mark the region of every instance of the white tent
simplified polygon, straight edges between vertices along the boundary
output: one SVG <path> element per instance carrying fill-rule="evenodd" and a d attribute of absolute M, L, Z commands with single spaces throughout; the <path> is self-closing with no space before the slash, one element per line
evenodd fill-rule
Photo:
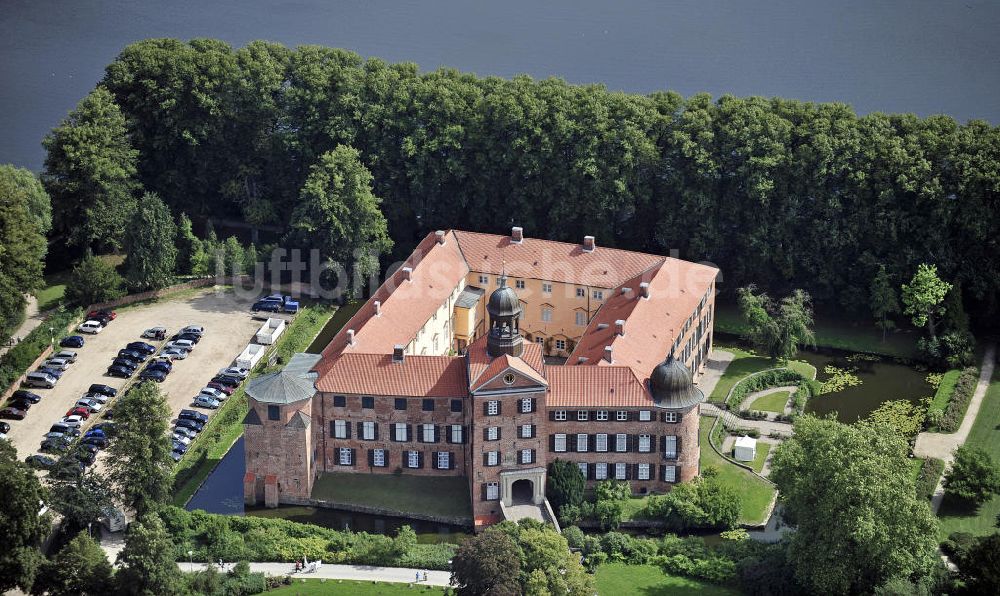
<path fill-rule="evenodd" d="M 736 439 L 734 449 L 734 456 L 736 460 L 746 462 L 753 461 L 756 456 L 756 448 L 757 440 L 748 436 L 741 436 Z"/>

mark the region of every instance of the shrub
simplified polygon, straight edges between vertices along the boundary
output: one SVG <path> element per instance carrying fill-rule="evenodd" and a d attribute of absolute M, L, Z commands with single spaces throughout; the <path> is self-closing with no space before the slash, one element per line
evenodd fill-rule
<path fill-rule="evenodd" d="M 566 525 L 570 525 L 578 523 L 583 517 L 580 506 L 575 505 L 565 504 L 559 510 L 558 517 L 561 524 Z"/>
<path fill-rule="evenodd" d="M 631 489 L 629 483 L 625 481 L 610 480 L 606 480 L 599 483 L 596 488 L 596 493 L 597 501 L 612 500 L 619 501 L 628 500 L 631 496 Z"/>
<path fill-rule="evenodd" d="M 585 535 L 579 527 L 575 526 L 563 527 L 562 534 L 571 548 L 581 549 L 584 547 Z"/>
<path fill-rule="evenodd" d="M 944 481 L 945 490 L 950 494 L 960 499 L 978 506 L 1000 491 L 1000 471 L 988 452 L 979 448 L 963 445 L 956 450 L 953 465 L 946 475 Z"/>
<path fill-rule="evenodd" d="M 716 529 L 726 529 L 734 527 L 738 519 L 742 504 L 742 498 L 738 492 L 721 482 L 714 476 L 703 476 L 693 482 L 677 485 L 667 495 L 650 497 L 648 508 L 652 516 L 663 519 L 669 528 L 677 530 L 685 530 L 693 528 Z"/>
<path fill-rule="evenodd" d="M 51 343 L 53 339 L 58 342 L 67 328 L 79 318 L 81 313 L 79 309 L 61 310 L 55 312 L 32 331 L 0 358 L 0 387 L 9 387 L 20 375 L 24 374 L 31 365 Z M 54 328 L 50 335 L 49 327 Z"/>
<path fill-rule="evenodd" d="M 939 423 L 939 428 L 945 432 L 955 432 L 959 427 L 964 416 L 977 384 L 979 372 L 976 367 L 968 367 L 963 370 L 958 379 L 944 414 Z"/>
<path fill-rule="evenodd" d="M 617 529 L 619 526 L 624 514 L 624 506 L 623 501 L 617 500 L 599 500 L 594 507 L 594 513 L 602 528 L 606 530 L 611 529 Z"/>
<path fill-rule="evenodd" d="M 802 375 L 788 368 L 778 368 L 760 372 L 749 376 L 736 383 L 727 399 L 727 406 L 734 410 L 751 393 L 774 387 L 797 384 L 806 380 Z"/>
<path fill-rule="evenodd" d="M 97 257 L 89 256 L 73 269 L 66 286 L 65 297 L 68 302 L 82 306 L 115 300 L 125 295 L 124 281 L 111 264 L 104 260 Z"/>
<path fill-rule="evenodd" d="M 767 412 L 751 410 L 740 410 L 737 414 L 740 418 L 752 420 L 762 420 L 766 419 L 768 415 Z"/>
<path fill-rule="evenodd" d="M 927 458 L 922 463 L 918 478 L 916 482 L 916 493 L 918 498 L 931 499 L 945 466 L 942 460 L 934 458 Z"/>

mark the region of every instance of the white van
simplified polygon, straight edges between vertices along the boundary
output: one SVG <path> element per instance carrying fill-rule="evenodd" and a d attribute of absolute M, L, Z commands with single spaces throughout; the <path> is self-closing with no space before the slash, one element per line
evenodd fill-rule
<path fill-rule="evenodd" d="M 45 373 L 37 372 L 32 372 L 27 374 L 23 385 L 29 387 L 53 388 L 58 380 L 53 377 Z"/>
<path fill-rule="evenodd" d="M 91 334 L 95 334 L 99 333 L 103 328 L 100 322 L 91 320 L 85 322 L 77 327 L 78 331 L 85 333 Z"/>
<path fill-rule="evenodd" d="M 189 340 L 180 339 L 171 342 L 165 347 L 170 348 L 178 348 L 182 349 L 186 351 L 191 351 L 194 349 L 195 343 Z"/>
<path fill-rule="evenodd" d="M 53 355 L 53 358 L 65 360 L 69 363 L 74 363 L 77 358 L 77 352 L 70 350 L 61 350 Z"/>

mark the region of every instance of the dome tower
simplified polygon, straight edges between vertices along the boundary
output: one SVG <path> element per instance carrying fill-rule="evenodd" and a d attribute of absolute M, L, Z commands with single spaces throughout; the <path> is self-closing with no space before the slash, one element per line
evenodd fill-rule
<path fill-rule="evenodd" d="M 523 339 L 519 332 L 519 320 L 522 310 L 519 300 L 515 291 L 506 284 L 506 275 L 501 275 L 499 287 L 491 293 L 487 306 L 490 319 L 490 328 L 487 340 L 487 352 L 492 357 L 497 357 L 505 354 L 519 357 L 523 351 Z"/>

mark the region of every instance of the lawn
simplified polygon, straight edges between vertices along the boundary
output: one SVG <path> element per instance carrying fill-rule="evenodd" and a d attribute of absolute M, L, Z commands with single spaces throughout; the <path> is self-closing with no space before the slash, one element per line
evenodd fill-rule
<path fill-rule="evenodd" d="M 966 532 L 976 535 L 986 535 L 996 531 L 995 523 L 1000 512 L 1000 496 L 995 496 L 976 510 L 969 510 L 945 496 L 939 514 L 941 524 L 940 535 L 942 539 L 954 532 Z M 995 461 L 1000 461 L 1000 371 L 995 370 L 991 383 L 966 443 L 968 445 L 983 449 L 989 453 Z"/>
<path fill-rule="evenodd" d="M 455 476 L 442 477 L 380 474 L 322 473 L 315 482 L 311 496 L 315 499 L 380 508 L 401 513 L 416 512 L 438 516 L 471 518 L 472 514 L 467 478 Z"/>
<path fill-rule="evenodd" d="M 727 367 L 709 398 L 709 401 L 724 401 L 732 387 L 739 381 L 750 374 L 777 367 L 786 366 L 808 378 L 815 378 L 816 370 L 811 364 L 801 361 L 789 361 L 783 364 L 769 358 L 760 356 L 750 351 L 738 347 L 718 345 L 713 349 L 717 351 L 731 352 L 734 357 Z"/>
<path fill-rule="evenodd" d="M 758 398 L 751 404 L 749 409 L 753 410 L 780 413 L 778 414 L 782 414 L 792 392 L 786 391 L 779 391 L 764 395 Z"/>
<path fill-rule="evenodd" d="M 388 596 L 422 594 L 445 594 L 445 588 L 434 586 L 381 582 L 343 580 L 297 579 L 290 585 L 266 592 L 274 596 L 325 595 L 329 594 L 359 596 Z"/>
<path fill-rule="evenodd" d="M 678 596 L 692 594 L 711 596 L 725 596 L 738 594 L 738 592 L 729 588 L 706 583 L 698 580 L 666 574 L 657 567 L 649 565 L 629 565 L 612 563 L 599 566 L 595 574 L 598 592 L 602 596 L 616 596 L 622 594 L 640 594 L 644 596 Z"/>
<path fill-rule="evenodd" d="M 923 464 L 924 460 L 921 458 L 916 457 L 912 457 L 907 460 L 909 469 L 909 474 L 912 480 L 915 482 L 919 479 L 920 475 L 921 468 Z"/>
<path fill-rule="evenodd" d="M 772 444 L 759 441 L 758 440 L 756 448 L 756 455 L 754 460 L 748 464 L 755 472 L 760 473 L 763 468 L 766 459 L 772 447 Z"/>
<path fill-rule="evenodd" d="M 45 286 L 35 294 L 38 301 L 39 310 L 43 312 L 56 306 L 61 302 L 64 296 L 67 283 L 71 274 L 71 270 L 67 270 L 50 274 L 44 277 Z M 124 262 L 124 256 L 120 255 L 103 255 L 98 258 L 108 263 L 117 268 Z"/>
<path fill-rule="evenodd" d="M 959 377 L 961 373 L 961 369 L 953 369 L 947 371 L 943 376 L 941 381 L 936 391 L 928 410 L 934 410 L 945 411 L 956 386 Z"/>
<path fill-rule="evenodd" d="M 713 466 L 718 470 L 720 479 L 741 494 L 743 498 L 740 523 L 753 524 L 765 523 L 769 505 L 776 491 L 771 484 L 722 457 L 712 448 L 709 442 L 709 434 L 715 418 L 705 416 L 701 418 L 700 431 L 701 470 L 705 470 L 709 466 Z M 760 451 L 762 443 L 758 443 L 758 451 Z"/>

